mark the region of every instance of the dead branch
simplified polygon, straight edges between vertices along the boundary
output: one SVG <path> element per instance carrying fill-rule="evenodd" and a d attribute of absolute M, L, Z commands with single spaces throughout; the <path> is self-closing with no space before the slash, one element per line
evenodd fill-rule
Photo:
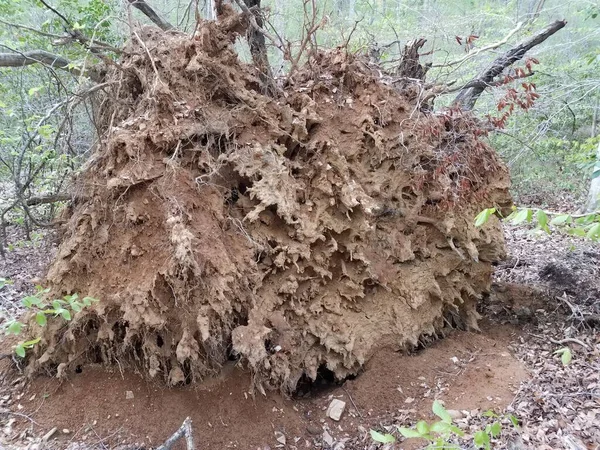
<path fill-rule="evenodd" d="M 42 50 L 35 50 L 21 53 L 0 53 L 0 67 L 22 67 L 37 64 L 42 64 L 52 68 L 67 71 L 76 76 L 83 76 L 88 77 L 94 81 L 101 81 L 101 76 L 93 71 L 85 71 L 73 66 L 68 60 L 58 55 Z"/>
<path fill-rule="evenodd" d="M 494 82 L 495 78 L 501 74 L 505 69 L 517 61 L 523 58 L 527 51 L 543 42 L 566 25 L 566 20 L 558 20 L 553 23 L 535 35 L 518 44 L 496 59 L 489 66 L 470 82 L 468 83 L 466 88 L 462 89 L 454 101 L 453 104 L 465 110 L 471 110 L 482 93 L 488 87 Z"/>
<path fill-rule="evenodd" d="M 427 69 L 420 63 L 419 58 L 420 58 L 419 51 L 424 45 L 427 39 L 421 38 L 410 41 L 406 44 L 404 48 L 400 63 L 397 69 L 397 76 L 404 78 L 409 78 L 413 79 L 424 80 Z"/>
<path fill-rule="evenodd" d="M 160 17 L 154 10 L 154 9 L 143 0 L 128 0 L 129 3 L 145 15 L 155 24 L 160 28 L 165 31 L 173 30 L 175 27 L 167 21 Z"/>
<path fill-rule="evenodd" d="M 497 42 L 480 48 L 474 49 L 470 51 L 465 55 L 461 58 L 450 62 L 439 64 L 433 64 L 431 67 L 433 68 L 446 67 L 451 67 L 455 65 L 459 65 L 476 56 L 481 53 L 495 49 L 505 44 L 509 41 L 511 37 L 523 28 L 525 22 L 519 22 L 516 27 L 512 30 L 501 40 Z"/>
<path fill-rule="evenodd" d="M 48 204 L 65 201 L 69 201 L 73 198 L 71 195 L 63 193 L 59 193 L 57 194 L 42 196 L 31 197 L 25 201 L 27 206 L 35 206 L 44 204 Z"/>
<path fill-rule="evenodd" d="M 171 450 L 175 444 L 180 438 L 184 437 L 186 441 L 187 450 L 195 450 L 193 438 L 193 434 L 191 418 L 187 417 L 184 421 L 180 428 L 160 446 L 155 450 Z"/>

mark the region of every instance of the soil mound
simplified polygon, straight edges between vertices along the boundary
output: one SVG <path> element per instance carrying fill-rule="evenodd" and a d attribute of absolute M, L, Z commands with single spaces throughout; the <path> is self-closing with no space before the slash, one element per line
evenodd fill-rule
<path fill-rule="evenodd" d="M 93 308 L 84 310 L 68 323 L 56 321 L 40 331 L 42 340 L 30 362 L 30 370 L 66 371 L 89 361 L 134 366 L 150 377 L 161 377 L 171 384 L 198 381 L 217 372 L 228 358 L 239 357 L 253 370 L 255 387 L 293 390 L 302 375 L 314 379 L 322 366 L 341 378 L 357 372 L 379 346 L 407 347 L 447 326 L 476 327 L 475 302 L 490 285 L 491 263 L 503 255 L 504 243 L 498 221 L 494 218 L 481 230 L 473 227 L 473 218 L 483 207 L 509 205 L 507 170 L 484 142 L 478 121 L 454 110 L 436 114 L 420 109 L 420 84 L 384 76 L 364 59 L 339 49 L 312 57 L 310 63 L 287 81 L 276 98 L 262 95 L 257 70 L 240 62 L 232 45 L 241 20 L 235 15 L 218 22 L 202 23 L 196 38 L 147 27 L 137 31 L 120 61 L 121 69 L 110 69 L 108 92 L 98 110 L 102 141 L 77 182 L 78 197 L 69 210 L 63 241 L 46 278 L 54 296 L 75 292 L 101 299 Z"/>

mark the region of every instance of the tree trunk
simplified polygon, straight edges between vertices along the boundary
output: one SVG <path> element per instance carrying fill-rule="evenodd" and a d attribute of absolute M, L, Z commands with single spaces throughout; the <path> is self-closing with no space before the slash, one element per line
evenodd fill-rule
<path fill-rule="evenodd" d="M 600 141 L 597 148 L 596 156 L 596 160 L 593 171 L 592 179 L 588 195 L 588 199 L 586 208 L 586 212 L 594 212 L 600 210 Z"/>
<path fill-rule="evenodd" d="M 273 94 L 275 90 L 273 76 L 267 53 L 265 37 L 263 33 L 253 27 L 249 27 L 248 32 L 248 40 L 253 61 L 260 73 L 260 78 L 266 93 Z M 245 5 L 252 11 L 256 20 L 256 23 L 261 30 L 264 26 L 263 19 L 260 12 L 261 0 L 243 0 Z"/>

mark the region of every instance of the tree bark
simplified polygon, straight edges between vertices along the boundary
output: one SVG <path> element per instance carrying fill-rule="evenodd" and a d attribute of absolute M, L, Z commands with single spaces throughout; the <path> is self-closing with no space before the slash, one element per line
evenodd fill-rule
<path fill-rule="evenodd" d="M 37 64 L 42 64 L 52 68 L 68 71 L 76 76 L 85 76 L 97 82 L 101 82 L 101 76 L 91 71 L 82 71 L 78 68 L 70 66 L 70 61 L 58 55 L 42 50 L 36 50 L 20 53 L 0 53 L 0 67 L 22 67 Z"/>
<path fill-rule="evenodd" d="M 600 142 L 597 148 L 596 156 L 596 160 L 593 171 L 593 177 L 591 181 L 590 186 L 586 208 L 586 212 L 594 212 L 600 210 Z"/>
<path fill-rule="evenodd" d="M 461 108 L 465 110 L 471 110 L 484 90 L 494 82 L 495 78 L 501 74 L 505 69 L 517 61 L 523 58 L 527 51 L 543 42 L 566 25 L 566 20 L 558 20 L 553 23 L 535 35 L 520 43 L 495 60 L 483 71 L 460 91 L 453 103 Z"/>
<path fill-rule="evenodd" d="M 263 20 L 260 12 L 261 0 L 242 0 L 246 6 L 254 16 L 259 30 L 254 27 L 249 27 L 248 32 L 248 40 L 253 61 L 259 71 L 262 84 L 267 94 L 272 95 L 276 91 L 271 67 L 268 58 L 265 38 L 264 34 L 260 31 L 264 26 Z"/>
<path fill-rule="evenodd" d="M 143 0 L 128 0 L 129 3 L 145 15 L 155 24 L 165 32 L 176 28 L 167 21 L 160 17 L 154 10 L 154 9 Z"/>

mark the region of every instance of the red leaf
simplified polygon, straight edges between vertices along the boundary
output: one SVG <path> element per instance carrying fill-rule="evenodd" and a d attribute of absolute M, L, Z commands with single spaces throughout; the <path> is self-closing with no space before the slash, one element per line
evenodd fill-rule
<path fill-rule="evenodd" d="M 469 35 L 467 39 L 467 43 L 470 44 L 474 41 L 480 37 L 476 35 Z"/>

